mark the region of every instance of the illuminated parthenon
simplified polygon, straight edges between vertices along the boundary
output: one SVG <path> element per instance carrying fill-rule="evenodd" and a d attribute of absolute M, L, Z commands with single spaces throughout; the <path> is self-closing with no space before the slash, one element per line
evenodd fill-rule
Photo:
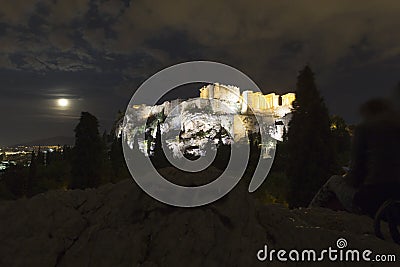
<path fill-rule="evenodd" d="M 265 95 L 260 92 L 254 92 L 250 90 L 247 90 L 240 94 L 240 89 L 235 86 L 226 85 L 222 85 L 218 83 L 214 83 L 203 87 L 200 90 L 200 98 L 205 99 L 217 99 L 233 103 L 238 103 L 240 106 L 240 110 L 242 114 L 249 113 L 250 109 L 256 112 L 261 112 L 261 113 L 270 111 L 272 112 L 277 111 L 282 114 L 283 113 L 290 113 L 292 106 L 292 104 L 295 99 L 295 93 L 289 93 L 282 95 L 278 95 L 274 93 L 267 94 Z"/>
<path fill-rule="evenodd" d="M 265 95 L 260 92 L 256 92 L 249 90 L 241 92 L 239 87 L 216 83 L 206 85 L 200 89 L 200 97 L 190 98 L 185 100 L 177 99 L 166 101 L 161 104 L 151 106 L 143 104 L 134 105 L 128 110 L 124 124 L 117 132 L 119 137 L 123 129 L 128 136 L 129 146 L 133 146 L 137 133 L 144 134 L 145 132 L 156 138 L 157 124 L 153 123 L 160 120 L 152 120 L 152 126 L 148 126 L 148 117 L 154 116 L 160 119 L 164 117 L 163 121 L 160 125 L 161 132 L 165 134 L 171 131 L 172 136 L 175 131 L 184 132 L 188 136 L 194 135 L 199 136 L 205 133 L 214 132 L 210 129 L 217 129 L 221 128 L 225 129 L 234 142 L 241 142 L 246 139 L 249 132 L 256 132 L 262 129 L 274 139 L 278 140 L 282 140 L 285 130 L 287 130 L 289 122 L 291 118 L 292 104 L 295 99 L 295 93 L 289 93 L 282 95 L 271 93 Z M 175 144 L 178 150 L 182 147 L 176 136 L 169 140 L 169 146 Z M 139 147 L 146 147 L 144 141 L 138 139 Z M 193 142 L 194 137 L 190 137 Z M 143 153 L 147 153 L 145 148 Z"/>

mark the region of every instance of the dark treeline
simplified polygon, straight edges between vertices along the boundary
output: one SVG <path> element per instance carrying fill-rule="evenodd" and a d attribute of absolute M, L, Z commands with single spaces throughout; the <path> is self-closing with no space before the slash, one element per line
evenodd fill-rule
<path fill-rule="evenodd" d="M 115 128 L 113 128 L 109 134 L 105 133 L 101 136 L 98 129 L 99 126 L 97 118 L 88 112 L 82 112 L 79 122 L 75 129 L 75 145 L 72 147 L 64 146 L 52 152 L 46 151 L 33 151 L 31 155 L 30 163 L 28 167 L 22 165 L 10 166 L 0 177 L 0 199 L 15 199 L 23 197 L 29 197 L 49 190 L 58 189 L 80 189 L 96 187 L 103 184 L 111 182 L 115 183 L 130 176 L 126 166 L 122 151 L 122 140 L 115 135 Z M 116 125 L 124 115 L 119 112 Z"/>
<path fill-rule="evenodd" d="M 292 207 L 306 206 L 321 185 L 333 174 L 341 173 L 341 167 L 348 165 L 350 147 L 351 129 L 340 116 L 330 116 L 323 100 L 316 86 L 313 73 L 307 65 L 299 74 L 296 86 L 296 99 L 293 104 L 292 119 L 289 125 L 289 129 L 285 129 L 284 141 L 278 143 L 275 159 L 271 171 L 263 185 L 257 192 L 257 196 L 264 202 L 279 202 L 287 204 Z M 1 176 L 0 187 L 0 199 L 16 199 L 22 197 L 29 197 L 53 189 L 60 189 L 91 188 L 110 182 L 114 183 L 130 177 L 122 151 L 122 139 L 114 134 L 123 117 L 123 113 L 119 113 L 113 128 L 109 133 L 99 134 L 97 118 L 88 112 L 82 112 L 80 120 L 75 129 L 75 144 L 72 148 L 65 146 L 51 153 L 32 152 L 30 167 L 16 166 L 11 167 Z M 148 144 L 155 143 L 152 161 L 157 167 L 162 168 L 170 166 L 161 152 L 161 135 L 159 123 L 166 117 L 149 117 L 148 124 L 157 119 L 157 134 L 155 138 L 149 136 Z M 250 133 L 251 156 L 245 176 L 250 177 L 255 168 L 260 152 L 260 137 L 255 133 Z M 219 144 L 218 154 L 220 159 L 216 161 L 216 167 L 223 169 L 229 156 L 230 147 Z"/>

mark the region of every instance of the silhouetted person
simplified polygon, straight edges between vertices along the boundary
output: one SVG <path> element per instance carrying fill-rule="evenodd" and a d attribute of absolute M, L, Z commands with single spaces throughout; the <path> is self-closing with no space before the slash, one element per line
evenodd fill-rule
<path fill-rule="evenodd" d="M 369 101 L 362 105 L 360 111 L 363 118 L 363 122 L 357 126 L 354 133 L 351 159 L 350 170 L 345 176 L 332 176 L 319 191 L 311 202 L 309 207 L 332 207 L 332 199 L 336 198 L 345 209 L 351 212 L 359 212 L 368 213 L 372 216 L 382 202 L 396 195 L 400 187 L 400 120 L 398 115 L 388 102 L 382 99 L 375 99 Z"/>

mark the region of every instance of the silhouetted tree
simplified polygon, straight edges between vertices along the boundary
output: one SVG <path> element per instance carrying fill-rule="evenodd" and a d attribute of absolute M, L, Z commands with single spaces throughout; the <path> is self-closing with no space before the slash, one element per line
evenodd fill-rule
<path fill-rule="evenodd" d="M 63 157 L 59 146 L 58 149 L 57 149 L 53 151 L 48 151 L 48 153 L 46 155 L 46 164 L 47 166 L 63 160 Z"/>
<path fill-rule="evenodd" d="M 156 156 L 160 156 L 161 152 L 162 154 L 162 149 L 161 128 L 159 120 L 157 123 L 156 134 L 154 150 L 154 155 Z"/>
<path fill-rule="evenodd" d="M 112 140 L 111 140 L 109 135 L 106 130 L 104 130 L 102 136 L 102 141 L 105 145 L 109 144 Z"/>
<path fill-rule="evenodd" d="M 15 199 L 19 198 L 23 196 L 27 196 L 27 188 L 29 172 L 29 168 L 27 168 L 22 165 L 17 164 L 16 166 L 12 165 L 8 167 L 6 171 L 2 175 L 0 181 L 0 199 Z"/>
<path fill-rule="evenodd" d="M 70 146 L 66 145 L 64 145 L 62 149 L 62 159 L 66 161 L 71 161 L 72 157 L 72 150 Z"/>
<path fill-rule="evenodd" d="M 113 141 L 111 145 L 110 154 L 111 165 L 113 173 L 113 178 L 112 182 L 116 182 L 123 179 L 129 178 L 129 172 L 124 158 L 122 144 L 122 137 L 117 137 L 115 136 Z"/>
<path fill-rule="evenodd" d="M 330 121 L 328 111 L 322 98 L 315 84 L 314 75 L 309 66 L 306 66 L 299 74 L 296 89 L 296 99 L 293 104 L 292 118 L 289 124 L 289 129 L 287 135 L 288 160 L 286 170 L 286 174 L 289 180 L 289 189 L 288 202 L 291 207 L 306 206 L 321 186 L 331 175 L 337 171 L 337 167 L 334 157 L 334 153 L 330 128 Z"/>
<path fill-rule="evenodd" d="M 153 144 L 153 139 L 154 139 L 151 133 L 151 129 L 150 128 L 146 128 L 145 133 L 145 140 L 147 141 L 146 146 L 147 154 L 150 156 L 152 152 L 151 150 L 152 142 Z"/>
<path fill-rule="evenodd" d="M 33 152 L 32 150 L 30 163 L 28 177 L 26 184 L 25 195 L 29 197 L 31 197 L 33 194 L 33 188 L 37 178 L 37 174 L 38 162 L 37 163 L 38 158 L 35 154 L 34 150 Z M 40 150 L 37 152 L 40 153 Z"/>
<path fill-rule="evenodd" d="M 283 127 L 282 141 L 285 142 L 287 141 L 287 129 L 285 125 Z"/>
<path fill-rule="evenodd" d="M 112 182 L 116 182 L 130 177 L 128 168 L 126 164 L 123 152 L 122 141 L 122 134 L 119 132 L 124 120 L 124 113 L 119 110 L 117 114 L 116 118 L 109 135 L 109 140 L 112 141 L 109 152 L 111 168 L 112 172 Z M 135 136 L 134 148 L 138 149 L 137 141 L 137 137 Z"/>
<path fill-rule="evenodd" d="M 220 129 L 217 133 L 214 138 L 218 140 L 217 147 L 217 154 L 214 161 L 213 166 L 221 170 L 225 170 L 227 167 L 230 160 L 231 152 L 231 145 L 229 144 L 224 144 L 222 139 L 225 137 L 229 136 L 229 134 L 226 130 L 225 128 L 220 125 Z"/>
<path fill-rule="evenodd" d="M 82 112 L 80 120 L 75 129 L 75 145 L 73 149 L 73 153 L 71 169 L 72 177 L 70 188 L 78 188 L 95 187 L 101 184 L 104 173 L 105 159 L 106 161 L 105 152 L 105 148 L 98 130 L 98 121 L 96 117 L 87 112 Z"/>
<path fill-rule="evenodd" d="M 38 166 L 42 166 L 45 165 L 45 155 L 43 151 L 42 152 L 41 147 L 39 147 L 38 152 L 36 158 L 36 162 Z"/>
<path fill-rule="evenodd" d="M 348 127 L 346 123 L 342 117 L 335 115 L 331 117 L 331 129 L 333 140 L 333 144 L 335 152 L 335 156 L 339 164 L 343 166 L 348 164 L 350 159 L 350 149 L 351 139 Z"/>
<path fill-rule="evenodd" d="M 261 148 L 260 143 L 261 137 L 260 132 L 254 132 L 250 131 L 246 134 L 248 134 L 249 148 L 250 149 L 249 154 L 249 159 L 247 167 L 244 176 L 248 177 L 252 177 L 254 173 L 258 163 L 261 153 Z"/>
<path fill-rule="evenodd" d="M 156 137 L 154 139 L 154 144 L 153 155 L 151 159 L 152 162 L 157 169 L 161 168 L 166 167 L 169 165 L 163 150 L 162 145 L 162 136 L 160 122 L 159 120 L 157 123 L 156 133 Z"/>

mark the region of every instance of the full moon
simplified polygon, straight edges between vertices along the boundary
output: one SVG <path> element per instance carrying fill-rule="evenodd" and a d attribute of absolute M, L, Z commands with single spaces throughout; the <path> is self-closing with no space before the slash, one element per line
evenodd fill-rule
<path fill-rule="evenodd" d="M 69 100 L 62 98 L 63 99 L 58 99 L 57 102 L 58 106 L 62 107 L 66 107 L 69 106 Z"/>

